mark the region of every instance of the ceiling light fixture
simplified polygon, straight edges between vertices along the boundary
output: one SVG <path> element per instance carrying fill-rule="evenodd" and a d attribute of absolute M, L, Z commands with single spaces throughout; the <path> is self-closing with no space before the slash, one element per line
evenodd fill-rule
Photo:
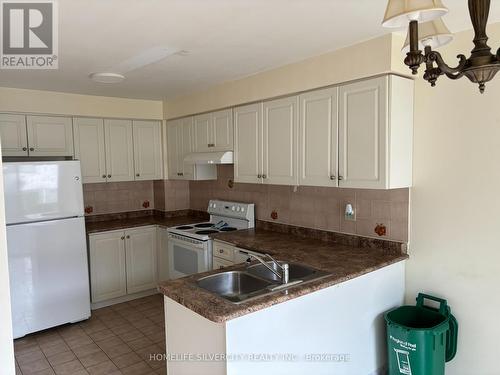
<path fill-rule="evenodd" d="M 433 86 L 441 75 L 445 75 L 449 78 L 454 80 L 465 76 L 472 82 L 478 84 L 481 94 L 485 89 L 485 83 L 491 80 L 500 69 L 500 48 L 495 55 L 491 53 L 491 49 L 487 43 L 488 39 L 486 28 L 490 6 L 490 0 L 468 0 L 469 11 L 475 34 L 473 42 L 475 46 L 472 50 L 469 58 L 462 54 L 457 55 L 459 61 L 457 67 L 451 67 L 446 64 L 440 54 L 432 49 L 450 42 L 450 34 L 440 17 L 447 13 L 448 9 L 444 6 L 441 0 L 389 0 L 382 26 L 389 27 L 404 27 L 409 23 L 408 40 L 409 48 L 404 63 L 411 68 L 413 74 L 417 74 L 421 64 L 425 63 L 426 67 L 423 78 Z M 419 31 L 419 22 L 423 23 Z M 435 22 L 431 26 L 430 21 Z M 423 46 L 424 52 L 420 51 Z"/>
<path fill-rule="evenodd" d="M 93 73 L 89 74 L 89 78 L 96 82 L 102 83 L 109 84 L 119 83 L 125 80 L 125 76 L 121 74 L 109 72 L 95 72 L 97 73 Z"/>

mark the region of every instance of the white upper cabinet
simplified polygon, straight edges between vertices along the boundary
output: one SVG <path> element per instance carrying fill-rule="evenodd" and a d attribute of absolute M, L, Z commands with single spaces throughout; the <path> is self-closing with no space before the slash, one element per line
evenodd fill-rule
<path fill-rule="evenodd" d="M 178 179 L 181 177 L 180 173 L 181 170 L 180 163 L 182 159 L 182 122 L 180 119 L 178 120 L 167 121 L 167 152 L 168 174 L 168 179 Z"/>
<path fill-rule="evenodd" d="M 179 152 L 178 168 L 181 173 L 181 178 L 188 180 L 193 180 L 195 177 L 195 171 L 196 167 L 192 164 L 188 164 L 184 163 L 185 156 L 193 151 L 193 117 L 188 117 L 180 120 L 180 127 L 181 125 L 179 144 L 180 149 Z"/>
<path fill-rule="evenodd" d="M 337 106 L 338 92 L 338 88 L 328 88 L 328 89 L 313 91 L 300 95 L 299 100 L 300 104 L 299 139 L 299 185 L 321 186 L 332 187 L 337 186 L 337 158 L 338 110 Z"/>
<path fill-rule="evenodd" d="M 401 77 L 390 75 L 345 85 L 340 87 L 339 109 L 339 187 L 386 189 L 407 187 L 412 185 L 411 171 L 413 116 L 413 81 Z"/>
<path fill-rule="evenodd" d="M 234 178 L 235 182 L 248 183 L 260 183 L 262 180 L 262 121 L 263 103 L 259 103 L 234 108 Z"/>
<path fill-rule="evenodd" d="M 134 158 L 135 168 L 135 180 L 153 180 L 162 178 L 162 160 L 161 137 L 161 123 L 158 121 L 139 121 L 133 120 L 133 127 Z"/>
<path fill-rule="evenodd" d="M 185 163 L 184 160 L 185 156 L 193 151 L 193 142 L 194 124 L 193 117 L 180 118 L 182 119 L 171 120 L 167 122 L 167 145 L 168 179 L 196 180 L 209 180 L 217 178 L 216 165 L 196 165 Z"/>
<path fill-rule="evenodd" d="M 28 144 L 26 124 L 26 119 L 24 115 L 0 114 L 0 135 L 2 152 L 2 156 L 28 156 Z"/>
<path fill-rule="evenodd" d="M 211 143 L 212 135 L 211 137 L 212 129 L 212 114 L 202 114 L 194 117 L 194 137 L 193 141 L 194 147 L 194 152 L 207 152 L 211 151 Z"/>
<path fill-rule="evenodd" d="M 232 110 L 228 109 L 212 113 L 212 117 L 211 146 L 211 151 L 229 151 L 233 150 L 233 125 Z"/>
<path fill-rule="evenodd" d="M 298 96 L 293 96 L 263 103 L 263 135 L 262 139 L 263 151 L 263 163 L 262 178 L 264 183 L 269 184 L 298 185 L 298 159 L 297 151 L 298 139 L 298 118 L 297 114 L 298 104 Z"/>
<path fill-rule="evenodd" d="M 126 239 L 126 263 L 127 291 L 129 294 L 155 288 L 158 280 L 157 271 L 157 238 L 156 227 L 144 227 L 140 228 L 127 230 L 125 233 Z"/>
<path fill-rule="evenodd" d="M 106 160 L 107 180 L 113 182 L 126 181 L 130 181 L 134 180 L 134 165 L 133 142 L 133 129 L 131 120 L 112 119 L 105 119 L 104 124 L 105 136 Z"/>
<path fill-rule="evenodd" d="M 233 150 L 233 129 L 232 110 L 229 109 L 200 115 L 194 117 L 194 152 L 228 151 Z"/>
<path fill-rule="evenodd" d="M 29 148 L 29 156 L 74 156 L 73 145 L 72 119 L 67 117 L 35 116 L 27 116 L 27 128 Z"/>
<path fill-rule="evenodd" d="M 75 159 L 80 160 L 83 183 L 87 183 L 106 182 L 107 179 L 106 174 L 105 147 L 104 130 L 104 123 L 102 119 L 96 118 L 74 118 L 73 122 L 75 153 Z"/>

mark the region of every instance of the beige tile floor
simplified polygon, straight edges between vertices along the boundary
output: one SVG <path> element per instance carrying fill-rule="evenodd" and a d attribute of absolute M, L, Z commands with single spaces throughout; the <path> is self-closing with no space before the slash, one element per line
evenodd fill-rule
<path fill-rule="evenodd" d="M 165 347 L 163 300 L 161 294 L 143 298 L 92 311 L 91 319 L 80 323 L 70 324 L 30 335 L 14 341 L 16 361 L 16 374 L 21 375 L 101 375 L 108 374 L 139 375 L 166 374 L 165 361 L 150 359 L 150 354 L 164 353 Z"/>

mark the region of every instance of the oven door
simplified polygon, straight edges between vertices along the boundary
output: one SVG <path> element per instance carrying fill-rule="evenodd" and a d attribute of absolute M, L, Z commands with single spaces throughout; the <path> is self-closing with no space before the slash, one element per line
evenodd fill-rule
<path fill-rule="evenodd" d="M 212 266 L 211 263 L 211 252 L 210 254 L 211 241 L 201 241 L 171 233 L 168 233 L 168 240 L 169 275 L 171 279 L 174 279 L 210 270 Z"/>

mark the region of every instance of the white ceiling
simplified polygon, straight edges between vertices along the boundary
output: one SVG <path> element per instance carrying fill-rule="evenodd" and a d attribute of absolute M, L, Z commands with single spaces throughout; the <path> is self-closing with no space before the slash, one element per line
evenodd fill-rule
<path fill-rule="evenodd" d="M 161 99 L 190 93 L 224 81 L 232 80 L 344 47 L 389 32 L 380 26 L 387 0 L 59 0 L 59 70 L 29 71 L 0 70 L 0 86 L 38 89 L 99 95 L 149 99 Z M 171 47 L 189 51 L 187 55 L 176 55 L 128 73 L 125 82 L 113 85 L 98 84 L 88 79 L 88 74 L 114 66 L 144 51 L 159 46 Z M 443 0 L 451 11 L 444 19 L 453 32 L 471 28 L 467 7 L 467 0 Z M 489 22 L 500 22 L 500 1 L 493 1 Z"/>

